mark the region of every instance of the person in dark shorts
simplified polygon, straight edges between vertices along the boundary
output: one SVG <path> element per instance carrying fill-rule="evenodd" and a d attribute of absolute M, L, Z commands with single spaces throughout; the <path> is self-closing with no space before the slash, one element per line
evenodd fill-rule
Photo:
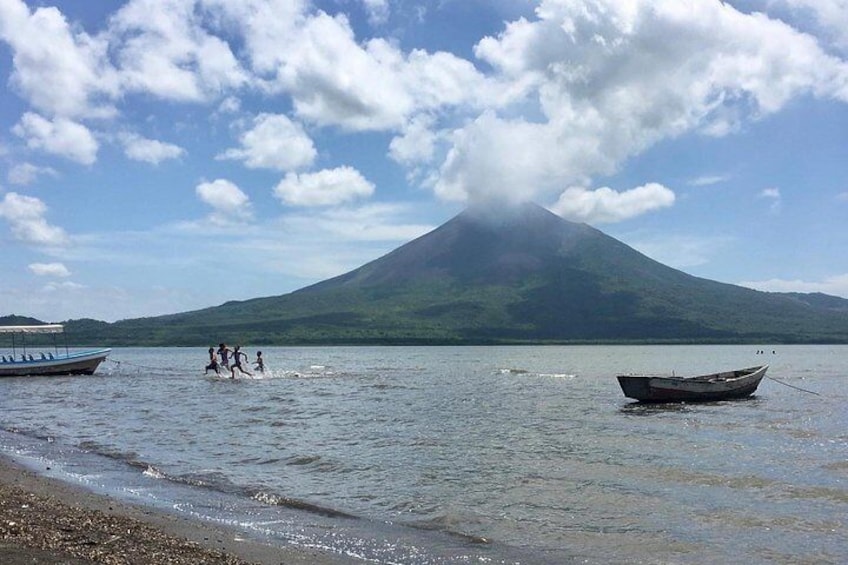
<path fill-rule="evenodd" d="M 214 370 L 216 374 L 221 374 L 218 367 L 218 363 L 214 347 L 210 347 L 208 351 L 209 355 L 209 364 L 205 368 L 205 374 L 208 374 L 209 370 Z"/>
<path fill-rule="evenodd" d="M 245 370 L 241 365 L 242 359 L 247 360 L 247 354 L 240 352 L 240 346 L 235 346 L 232 352 L 231 364 L 230 368 L 231 372 L 231 378 L 235 378 L 235 370 L 238 369 L 242 373 L 247 375 L 252 376 L 252 374 Z"/>

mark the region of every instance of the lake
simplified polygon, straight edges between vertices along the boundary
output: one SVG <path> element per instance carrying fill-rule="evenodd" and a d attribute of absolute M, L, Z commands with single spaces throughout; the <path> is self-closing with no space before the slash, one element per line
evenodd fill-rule
<path fill-rule="evenodd" d="M 258 377 L 231 379 L 204 375 L 205 348 L 116 349 L 94 377 L 0 378 L 0 450 L 39 471 L 137 502 L 243 528 L 246 534 L 278 543 L 317 547 L 381 563 L 546 563 L 575 562 L 720 563 L 848 563 L 848 391 L 848 346 L 739 346 L 303 347 L 262 347 L 267 371 Z M 769 363 L 770 367 L 754 398 L 706 404 L 641 405 L 623 397 L 614 375 L 624 373 L 700 374 Z M 252 361 L 257 347 L 244 346 Z"/>

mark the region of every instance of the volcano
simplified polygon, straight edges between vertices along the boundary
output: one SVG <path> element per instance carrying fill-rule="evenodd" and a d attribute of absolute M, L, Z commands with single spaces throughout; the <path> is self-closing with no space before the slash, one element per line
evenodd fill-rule
<path fill-rule="evenodd" d="M 695 277 L 653 260 L 589 225 L 569 222 L 539 206 L 528 204 L 497 214 L 468 209 L 440 227 L 355 270 L 285 295 L 235 302 L 198 311 L 98 326 L 111 343 L 132 337 L 132 344 L 153 343 L 195 345 L 208 344 L 226 335 L 228 342 L 259 344 L 315 343 L 446 343 L 450 344 L 615 342 L 712 343 L 743 342 L 848 342 L 848 300 L 820 295 L 767 293 Z"/>

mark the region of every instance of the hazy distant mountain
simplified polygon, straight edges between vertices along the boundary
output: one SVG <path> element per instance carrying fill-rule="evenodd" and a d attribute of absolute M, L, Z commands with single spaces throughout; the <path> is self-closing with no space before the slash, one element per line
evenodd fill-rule
<path fill-rule="evenodd" d="M 766 293 L 694 277 L 656 262 L 588 225 L 569 222 L 534 204 L 497 215 L 465 211 L 437 229 L 360 268 L 287 295 L 234 302 L 194 312 L 101 325 L 88 321 L 83 330 L 87 339 L 113 343 L 202 345 L 220 341 L 247 343 L 490 343 L 643 341 L 684 342 L 848 342 L 848 300 L 824 295 Z"/>
<path fill-rule="evenodd" d="M 0 317 L 0 326 L 10 326 L 33 325 L 41 325 L 46 323 L 37 319 L 29 317 L 16 315 L 9 315 Z"/>

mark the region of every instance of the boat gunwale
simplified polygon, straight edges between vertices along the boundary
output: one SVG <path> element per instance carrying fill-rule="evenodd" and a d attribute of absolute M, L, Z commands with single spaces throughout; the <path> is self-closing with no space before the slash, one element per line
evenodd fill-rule
<path fill-rule="evenodd" d="M 93 374 L 97 368 L 108 356 L 112 352 L 111 348 L 101 348 L 93 350 L 76 351 L 65 354 L 60 354 L 50 358 L 0 362 L 0 377 L 27 377 Z"/>

